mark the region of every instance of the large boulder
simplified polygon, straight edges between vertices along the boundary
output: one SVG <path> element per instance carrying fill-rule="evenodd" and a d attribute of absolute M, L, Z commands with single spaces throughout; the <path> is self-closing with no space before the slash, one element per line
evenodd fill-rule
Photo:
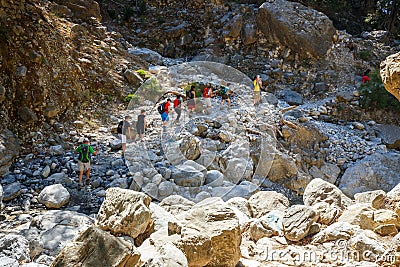
<path fill-rule="evenodd" d="M 183 250 L 188 260 L 189 266 L 236 266 L 241 256 L 240 248 L 241 240 L 239 221 L 233 210 L 221 201 L 208 201 L 198 203 L 191 209 L 185 213 L 183 220 L 176 224 L 169 224 L 169 234 L 179 234 L 180 240 L 176 241 L 176 245 Z"/>
<path fill-rule="evenodd" d="M 389 56 L 382 62 L 381 61 L 380 70 L 380 74 L 386 90 L 396 97 L 400 102 L 400 52 L 397 53 Z"/>
<path fill-rule="evenodd" d="M 286 211 L 283 217 L 282 221 L 285 238 L 292 241 L 298 241 L 305 237 L 309 232 L 312 226 L 318 219 L 318 215 L 312 208 L 302 205 L 293 205 Z"/>
<path fill-rule="evenodd" d="M 389 148 L 396 149 L 400 149 L 400 127 L 395 125 L 389 125 L 379 124 L 374 126 L 374 130 L 376 131 L 377 137 L 381 138 L 383 143 Z"/>
<path fill-rule="evenodd" d="M 66 0 L 68 1 L 62 0 L 56 0 L 55 2 L 60 5 L 66 6 L 69 9 L 73 12 L 74 16 L 75 17 L 84 20 L 88 20 L 92 17 L 95 17 L 99 22 L 102 19 L 99 4 L 94 0 Z"/>
<path fill-rule="evenodd" d="M 75 240 L 67 245 L 54 260 L 51 266 L 55 267 L 80 266 L 84 267 L 95 266 L 135 266 L 138 261 L 139 261 L 140 255 L 135 249 L 134 244 L 128 242 L 121 238 L 115 237 L 107 232 L 93 226 L 84 232 Z"/>
<path fill-rule="evenodd" d="M 398 164 L 400 161 L 400 154 L 394 152 L 382 153 L 384 154 L 378 153 L 372 154 L 357 162 L 346 170 L 341 179 L 339 187 L 346 195 L 352 197 L 357 193 L 368 191 L 379 190 L 389 191 L 400 183 L 400 165 Z"/>
<path fill-rule="evenodd" d="M 280 193 L 273 191 L 260 191 L 253 195 L 248 201 L 250 208 L 252 214 L 254 218 L 260 218 L 265 215 L 267 215 L 270 211 L 274 210 L 285 211 L 289 206 L 289 201 L 287 197 Z"/>
<path fill-rule="evenodd" d="M 8 172 L 11 165 L 13 161 L 18 155 L 20 150 L 20 146 L 18 141 L 16 137 L 12 132 L 7 129 L 4 129 L 0 134 L 0 176 L 2 176 Z"/>
<path fill-rule="evenodd" d="M 43 251 L 46 255 L 55 256 L 59 253 L 64 246 L 93 224 L 94 220 L 88 216 L 74 211 L 69 211 L 51 210 L 34 217 L 29 228 L 24 235 L 28 237 L 30 241 L 35 239 L 35 235 L 43 244 Z"/>
<path fill-rule="evenodd" d="M 173 195 L 168 197 L 167 197 L 162 200 L 159 205 L 165 209 L 167 211 L 174 215 L 177 215 L 189 210 L 195 205 L 195 203 L 181 196 L 177 195 Z"/>
<path fill-rule="evenodd" d="M 109 231 L 114 234 L 120 234 L 127 235 L 134 238 L 145 232 L 148 226 L 151 222 L 151 213 L 149 209 L 151 198 L 145 194 L 140 192 L 136 192 L 131 190 L 118 188 L 109 188 L 106 192 L 106 197 L 99 210 L 97 218 L 97 225 L 103 230 Z"/>
<path fill-rule="evenodd" d="M 258 28 L 263 32 L 265 36 L 271 40 L 279 43 L 290 48 L 303 56 L 323 57 L 331 46 L 334 35 L 336 31 L 331 20 L 323 14 L 315 10 L 295 2 L 291 2 L 284 0 L 276 0 L 274 1 L 267 1 L 260 7 L 256 20 Z"/>
<path fill-rule="evenodd" d="M 46 206 L 46 207 L 51 208 L 59 208 L 67 204 L 70 198 L 70 195 L 67 189 L 60 184 L 55 184 L 46 187 L 42 190 L 38 197 L 38 201 Z"/>

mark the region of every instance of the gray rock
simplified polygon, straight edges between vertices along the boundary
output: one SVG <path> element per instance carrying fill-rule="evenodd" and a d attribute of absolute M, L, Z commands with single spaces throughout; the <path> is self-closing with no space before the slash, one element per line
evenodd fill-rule
<path fill-rule="evenodd" d="M 0 258 L 0 266 L 5 267 L 19 267 L 19 264 L 17 260 L 9 257 L 3 257 L 5 256 L 1 257 Z"/>
<path fill-rule="evenodd" d="M 311 227 L 318 219 L 318 214 L 311 208 L 306 206 L 300 205 L 292 205 L 285 213 L 282 221 L 285 237 L 289 240 L 294 241 L 298 241 L 307 236 L 309 232 Z"/>
<path fill-rule="evenodd" d="M 47 178 L 50 174 L 51 170 L 49 165 L 46 165 L 41 174 L 43 178 Z"/>
<path fill-rule="evenodd" d="M 164 181 L 160 183 L 158 187 L 158 193 L 160 197 L 166 197 L 172 195 L 173 191 L 173 183 L 172 183 L 168 181 Z"/>
<path fill-rule="evenodd" d="M 77 236 L 83 230 L 94 223 L 93 219 L 83 214 L 71 211 L 51 210 L 33 218 L 31 225 L 32 227 L 35 226 L 40 230 L 40 239 L 44 245 L 43 249 L 44 253 L 48 255 L 53 256 L 57 255 L 64 246 Z"/>
<path fill-rule="evenodd" d="M 211 197 L 211 194 L 207 192 L 203 191 L 201 192 L 199 192 L 196 196 L 194 200 L 194 202 L 198 203 L 206 199 Z"/>
<path fill-rule="evenodd" d="M 118 150 L 122 148 L 122 144 L 120 139 L 116 139 L 111 141 L 110 140 L 109 146 L 111 149 L 112 150 Z"/>
<path fill-rule="evenodd" d="M 21 262 L 30 261 L 29 247 L 29 243 L 27 239 L 21 235 L 9 234 L 0 238 L 0 257 L 8 257 L 16 260 Z"/>
<path fill-rule="evenodd" d="M 46 178 L 46 180 L 54 180 L 54 183 L 57 184 L 68 185 L 72 185 L 74 181 L 73 180 L 72 178 L 68 177 L 68 175 L 66 173 L 62 172 L 60 173 L 55 173 Z"/>
<path fill-rule="evenodd" d="M 128 187 L 128 183 L 127 178 L 119 178 L 112 180 L 112 181 L 108 186 L 108 188 L 116 187 L 124 189 L 127 189 Z"/>
<path fill-rule="evenodd" d="M 56 146 L 52 146 L 49 148 L 49 152 L 51 155 L 58 156 L 63 155 L 64 153 L 63 147 L 60 145 L 54 145 Z"/>
<path fill-rule="evenodd" d="M 9 172 L 9 168 L 11 165 L 13 161 L 18 155 L 21 148 L 18 141 L 16 137 L 12 132 L 7 129 L 4 129 L 0 134 L 0 176 L 2 176 L 7 173 Z"/>
<path fill-rule="evenodd" d="M 209 186 L 217 187 L 218 186 L 222 186 L 224 179 L 224 175 L 220 172 L 216 170 L 211 170 L 207 172 L 207 179 L 205 180 L 205 184 Z"/>
<path fill-rule="evenodd" d="M 346 195 L 352 197 L 357 193 L 368 191 L 379 190 L 389 191 L 400 183 L 400 165 L 397 163 L 400 162 L 400 154 L 394 152 L 383 153 L 376 153 L 368 156 L 346 169 L 341 179 L 339 187 Z"/>
<path fill-rule="evenodd" d="M 14 182 L 14 183 L 4 186 L 3 191 L 3 201 L 8 201 L 13 199 L 17 197 L 21 194 L 21 184 L 18 182 Z"/>
<path fill-rule="evenodd" d="M 257 19 L 257 25 L 267 38 L 276 41 L 302 55 L 311 55 L 315 57 L 320 57 L 324 56 L 332 44 L 333 37 L 336 31 L 331 20 L 323 14 L 312 9 L 295 2 L 291 2 L 283 0 L 276 0 L 274 1 L 268 1 L 261 5 Z"/>
<path fill-rule="evenodd" d="M 51 208 L 59 208 L 63 206 L 69 202 L 70 196 L 69 192 L 60 184 L 55 184 L 46 187 L 41 191 L 38 197 L 38 201 L 46 206 L 46 207 Z"/>
<path fill-rule="evenodd" d="M 149 183 L 145 185 L 142 189 L 142 191 L 154 199 L 157 199 L 158 193 L 158 186 L 156 184 L 152 183 Z"/>
<path fill-rule="evenodd" d="M 283 93 L 283 97 L 286 102 L 290 105 L 299 105 L 303 104 L 303 99 L 302 95 L 294 91 L 288 90 L 284 90 Z"/>
<path fill-rule="evenodd" d="M 376 125 L 372 128 L 377 132 L 377 137 L 381 138 L 384 144 L 386 144 L 388 148 L 395 149 L 400 149 L 400 127 L 395 125 Z"/>
<path fill-rule="evenodd" d="M 19 116 L 24 122 L 29 123 L 34 122 L 38 120 L 38 118 L 35 112 L 30 109 L 31 108 L 25 107 L 20 107 L 18 110 L 18 114 Z"/>
<path fill-rule="evenodd" d="M 200 171 L 191 166 L 188 166 L 184 164 L 180 165 L 179 165 L 172 169 L 171 177 L 177 185 L 181 186 L 198 187 L 204 184 L 204 180 L 205 180 L 204 174 Z"/>
<path fill-rule="evenodd" d="M 244 45 L 249 45 L 255 43 L 257 40 L 256 28 L 254 24 L 247 23 L 242 27 L 241 38 L 242 40 Z"/>
<path fill-rule="evenodd" d="M 162 65 L 162 56 L 158 53 L 152 50 L 145 48 L 139 48 L 135 49 L 129 48 L 128 51 L 128 53 L 139 57 L 148 62 L 157 65 Z"/>

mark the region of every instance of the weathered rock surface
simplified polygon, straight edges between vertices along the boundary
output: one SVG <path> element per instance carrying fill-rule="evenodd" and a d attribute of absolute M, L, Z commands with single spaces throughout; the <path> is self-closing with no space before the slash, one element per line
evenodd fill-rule
<path fill-rule="evenodd" d="M 185 213 L 184 220 L 178 223 L 179 227 L 169 225 L 169 232 L 172 234 L 181 234 L 182 240 L 178 245 L 184 252 L 187 257 L 190 266 L 199 266 L 203 265 L 214 266 L 235 266 L 238 262 L 241 256 L 240 250 L 241 238 L 239 223 L 238 219 L 233 211 L 222 202 L 199 202 L 191 209 Z M 198 257 L 192 251 L 198 251 Z M 212 241 L 210 243 L 206 240 Z M 211 244 L 211 246 L 206 245 Z"/>
<path fill-rule="evenodd" d="M 312 226 L 318 219 L 318 214 L 311 208 L 306 206 L 300 205 L 293 205 L 286 211 L 283 217 L 282 221 L 284 234 L 287 239 L 293 241 L 298 241 L 305 237 L 309 232 Z"/>
<path fill-rule="evenodd" d="M 97 224 L 102 230 L 109 231 L 114 234 L 123 234 L 135 238 L 139 235 L 145 232 L 146 229 L 151 221 L 151 213 L 149 209 L 151 198 L 143 193 L 131 191 L 131 190 L 116 188 L 109 188 L 106 192 L 106 196 L 105 200 L 100 208 L 97 218 Z"/>
<path fill-rule="evenodd" d="M 59 208 L 65 205 L 69 201 L 70 197 L 70 195 L 66 188 L 65 188 L 60 184 L 53 184 L 55 185 L 48 186 L 44 188 L 41 192 L 38 197 L 38 201 L 46 206 L 46 207 L 51 208 Z"/>
<path fill-rule="evenodd" d="M 336 30 L 333 25 L 331 20 L 323 14 L 295 2 L 291 2 L 283 0 L 278 0 L 274 1 L 266 2 L 260 7 L 257 19 L 257 25 L 262 30 L 266 37 L 278 42 L 291 48 L 299 54 L 310 55 L 316 57 L 324 56 L 327 51 L 330 47 L 332 43 L 333 36 Z"/>
<path fill-rule="evenodd" d="M 65 246 L 58 256 L 56 257 L 51 266 L 88 266 L 134 266 L 139 261 L 140 255 L 135 249 L 133 244 L 112 235 L 107 232 L 93 226 L 92 226 L 80 235 L 77 239 Z"/>
<path fill-rule="evenodd" d="M 289 200 L 282 194 L 278 193 L 274 191 L 260 191 L 253 195 L 248 201 L 252 214 L 254 218 L 259 218 L 263 216 L 268 214 L 270 211 L 275 210 L 285 211 L 289 206 Z"/>
<path fill-rule="evenodd" d="M 11 131 L 7 129 L 3 129 L 0 135 L 0 177 L 8 172 L 9 172 L 9 168 L 11 165 L 12 161 L 16 158 L 19 153 L 20 149 L 20 146 L 18 141 L 16 137 Z"/>
<path fill-rule="evenodd" d="M 351 197 L 360 192 L 377 190 L 381 189 L 387 192 L 396 186 L 400 181 L 400 166 L 398 163 L 400 159 L 400 155 L 392 152 L 386 153 L 377 153 L 368 156 L 354 164 L 346 170 L 341 179 L 339 187 L 345 194 Z"/>
<path fill-rule="evenodd" d="M 399 60 L 400 56 L 400 53 L 396 53 L 387 57 L 382 63 L 381 61 L 380 70 L 380 74 L 382 78 L 382 80 L 387 91 L 391 93 L 393 95 L 400 101 L 400 64 Z"/>

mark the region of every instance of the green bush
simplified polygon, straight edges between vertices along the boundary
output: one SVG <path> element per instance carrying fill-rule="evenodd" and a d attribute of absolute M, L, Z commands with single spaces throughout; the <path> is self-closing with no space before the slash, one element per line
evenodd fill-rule
<path fill-rule="evenodd" d="M 383 85 L 382 80 L 379 74 L 379 70 L 375 69 L 374 71 L 370 73 L 370 81 L 361 85 L 359 91 L 361 96 L 360 103 L 361 107 L 368 109 L 373 109 L 378 108 L 382 109 L 387 108 L 400 111 L 400 103 L 394 96 L 387 92 Z"/>
<path fill-rule="evenodd" d="M 371 56 L 372 58 L 370 51 L 366 50 L 360 50 L 359 53 L 360 60 L 361 59 L 365 61 L 367 61 L 371 60 Z"/>
<path fill-rule="evenodd" d="M 140 70 L 136 70 L 136 73 L 140 75 L 143 79 L 147 79 L 151 77 L 150 76 L 145 70 L 139 69 Z"/>
<path fill-rule="evenodd" d="M 131 102 L 135 102 L 133 103 L 137 104 L 139 103 L 139 97 L 137 95 L 133 94 L 128 94 L 123 100 L 125 103 L 133 101 Z"/>

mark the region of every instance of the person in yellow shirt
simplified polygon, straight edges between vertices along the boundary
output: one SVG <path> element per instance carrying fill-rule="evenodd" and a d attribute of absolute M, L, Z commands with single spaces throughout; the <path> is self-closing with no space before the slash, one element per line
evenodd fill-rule
<path fill-rule="evenodd" d="M 256 75 L 253 80 L 254 92 L 254 106 L 256 106 L 260 103 L 261 97 L 262 81 L 260 76 L 258 75 Z"/>

